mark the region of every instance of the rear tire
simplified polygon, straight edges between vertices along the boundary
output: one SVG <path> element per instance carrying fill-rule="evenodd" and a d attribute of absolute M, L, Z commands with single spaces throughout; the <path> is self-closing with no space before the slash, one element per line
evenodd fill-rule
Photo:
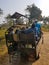
<path fill-rule="evenodd" d="M 35 60 L 38 60 L 39 58 L 39 53 L 36 47 L 35 56 Z"/>

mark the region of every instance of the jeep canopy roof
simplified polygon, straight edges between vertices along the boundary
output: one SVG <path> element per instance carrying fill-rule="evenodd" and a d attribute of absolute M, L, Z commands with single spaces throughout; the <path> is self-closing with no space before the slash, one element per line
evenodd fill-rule
<path fill-rule="evenodd" d="M 11 18 L 18 19 L 22 16 L 26 18 L 29 18 L 27 17 L 26 16 L 21 14 L 17 12 L 15 12 L 11 17 Z"/>

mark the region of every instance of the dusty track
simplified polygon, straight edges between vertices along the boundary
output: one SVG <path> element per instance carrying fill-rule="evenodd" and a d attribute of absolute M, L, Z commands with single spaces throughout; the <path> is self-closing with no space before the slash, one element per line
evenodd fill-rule
<path fill-rule="evenodd" d="M 41 48 L 40 56 L 39 60 L 38 60 L 31 65 L 49 65 L 49 33 L 47 32 L 48 33 L 44 33 L 44 42 Z"/>
<path fill-rule="evenodd" d="M 49 33 L 48 32 L 44 32 L 44 36 L 43 34 L 44 38 L 44 42 L 42 46 L 41 47 L 40 54 L 40 58 L 36 61 L 32 63 L 33 62 L 29 63 L 31 62 L 23 63 L 19 63 L 19 65 L 49 65 Z M 16 61 L 13 63 L 12 64 L 8 62 L 9 58 L 8 60 L 8 55 L 7 55 L 3 58 L 1 59 L 5 61 L 2 61 L 0 64 L 1 65 L 17 65 L 17 62 Z"/>

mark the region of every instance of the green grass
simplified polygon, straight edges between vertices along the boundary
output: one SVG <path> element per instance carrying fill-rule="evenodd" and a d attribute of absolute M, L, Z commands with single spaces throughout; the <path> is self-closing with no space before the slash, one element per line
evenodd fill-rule
<path fill-rule="evenodd" d="M 0 41 L 0 47 L 1 47 L 6 44 L 6 43 L 5 39 L 4 39 Z"/>
<path fill-rule="evenodd" d="M 2 29 L 0 29 L 0 39 L 2 39 L 2 40 L 0 40 L 0 49 L 2 46 L 5 45 L 5 31 L 7 30 L 2 28 Z M 3 39 L 2 38 L 3 38 Z"/>
<path fill-rule="evenodd" d="M 6 29 L 0 29 L 0 38 L 5 37 L 5 33 Z"/>
<path fill-rule="evenodd" d="M 49 25 L 43 25 L 42 28 L 43 31 L 45 32 L 49 32 Z"/>
<path fill-rule="evenodd" d="M 1 40 L 0 43 L 0 56 L 3 56 L 7 51 L 6 42 L 5 42 L 5 33 L 6 29 L 2 29 L 4 28 L 0 29 L 0 38 L 3 38 L 4 38 L 4 39 Z"/>

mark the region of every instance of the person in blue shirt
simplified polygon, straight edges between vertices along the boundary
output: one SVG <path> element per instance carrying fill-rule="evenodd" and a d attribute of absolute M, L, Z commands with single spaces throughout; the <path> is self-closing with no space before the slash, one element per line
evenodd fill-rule
<path fill-rule="evenodd" d="M 35 22 L 35 26 L 38 33 L 40 33 L 41 29 L 41 24 L 36 21 Z"/>
<path fill-rule="evenodd" d="M 35 26 L 35 32 L 36 40 L 39 40 L 41 36 L 41 25 L 42 24 L 38 23 L 38 21 L 36 21 L 34 22 Z"/>

